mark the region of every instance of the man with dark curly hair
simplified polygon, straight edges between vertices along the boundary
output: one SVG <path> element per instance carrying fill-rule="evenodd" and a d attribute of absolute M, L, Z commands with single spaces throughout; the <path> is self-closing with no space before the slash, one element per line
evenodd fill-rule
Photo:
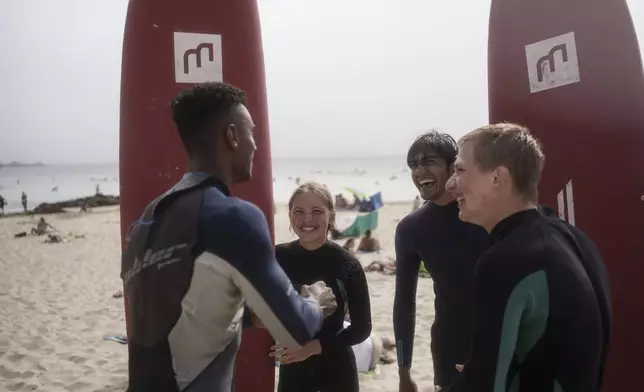
<path fill-rule="evenodd" d="M 122 273 L 127 303 L 129 358 L 129 392 L 168 392 L 187 391 L 231 392 L 235 359 L 240 342 L 242 325 L 252 320 L 268 329 L 272 336 L 284 346 L 297 347 L 310 341 L 321 327 L 324 317 L 335 310 L 336 304 L 333 295 L 323 282 L 303 287 L 299 295 L 277 263 L 266 219 L 258 207 L 230 195 L 229 187 L 233 184 L 249 180 L 252 174 L 252 161 L 256 147 L 253 135 L 254 122 L 245 104 L 245 92 L 226 83 L 205 83 L 181 92 L 172 103 L 172 115 L 189 158 L 189 172 L 171 189 L 152 202 L 128 231 L 128 243 L 122 259 Z"/>

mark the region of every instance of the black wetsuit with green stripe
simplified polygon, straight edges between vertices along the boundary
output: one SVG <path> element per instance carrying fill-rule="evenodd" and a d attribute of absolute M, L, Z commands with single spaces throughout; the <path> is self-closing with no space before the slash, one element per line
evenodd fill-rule
<path fill-rule="evenodd" d="M 546 217 L 536 210 L 527 210 L 510 216 L 498 224 L 491 233 L 493 245 L 479 260 L 476 278 L 475 332 L 470 356 L 460 379 L 446 390 L 450 392 L 507 392 L 599 392 L 608 347 L 611 325 L 610 295 L 607 272 L 595 245 L 579 230 L 554 217 Z"/>

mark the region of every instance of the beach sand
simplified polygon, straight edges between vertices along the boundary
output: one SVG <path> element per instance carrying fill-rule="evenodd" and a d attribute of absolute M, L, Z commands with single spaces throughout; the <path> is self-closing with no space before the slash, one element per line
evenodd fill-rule
<path fill-rule="evenodd" d="M 44 237 L 13 238 L 15 233 L 32 230 L 38 217 L 13 217 L 0 219 L 0 391 L 95 392 L 124 391 L 127 383 L 127 346 L 102 339 L 106 335 L 125 334 L 123 298 L 112 298 L 113 294 L 121 290 L 119 216 L 118 208 L 99 208 L 85 214 L 71 213 L 47 216 L 47 220 L 62 234 L 68 237 L 68 242 L 54 244 L 44 243 Z M 430 279 L 421 279 L 418 289 L 417 320 L 413 373 L 421 391 L 432 391 L 433 372 L 429 344 L 429 330 L 434 317 L 432 284 Z M 370 290 L 374 330 L 379 336 L 393 339 L 392 310 L 394 294 L 394 277 L 375 273 L 367 273 Z M 378 254 L 362 254 L 358 257 L 364 266 L 373 261 L 394 255 L 394 231 L 399 220 L 410 211 L 411 203 L 386 205 L 379 212 L 379 227 L 375 233 L 384 249 Z M 396 363 L 389 365 L 380 365 L 376 374 L 361 375 L 361 392 L 397 391 L 398 380 Z M 294 239 L 289 230 L 286 206 L 278 206 L 275 218 L 275 232 L 277 243 Z"/>

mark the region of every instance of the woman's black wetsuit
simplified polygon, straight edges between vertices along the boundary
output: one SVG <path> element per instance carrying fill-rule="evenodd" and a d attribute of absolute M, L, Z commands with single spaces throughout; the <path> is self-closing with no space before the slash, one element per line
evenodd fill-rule
<path fill-rule="evenodd" d="M 365 275 L 361 265 L 352 254 L 333 242 L 329 241 L 321 247 L 312 251 L 304 249 L 297 240 L 291 243 L 281 244 L 276 247 L 276 258 L 297 289 L 304 284 L 309 285 L 317 281 L 324 281 L 331 288 L 336 297 L 338 306 L 336 311 L 325 320 L 322 328 L 316 337 L 320 341 L 321 353 L 301 362 L 281 366 L 279 379 L 278 392 L 354 392 L 359 390 L 358 375 L 355 358 L 351 346 L 364 341 L 371 334 L 371 318 L 369 293 Z M 351 325 L 347 328 L 343 328 L 343 323 L 347 310 L 351 316 Z"/>

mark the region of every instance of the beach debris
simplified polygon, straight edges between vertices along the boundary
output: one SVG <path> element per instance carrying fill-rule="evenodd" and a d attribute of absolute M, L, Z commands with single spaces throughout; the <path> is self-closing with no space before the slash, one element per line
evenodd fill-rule
<path fill-rule="evenodd" d="M 68 242 L 67 238 L 58 234 L 47 234 L 47 238 L 44 241 L 44 243 L 59 243 Z"/>
<path fill-rule="evenodd" d="M 114 298 L 119 298 L 123 297 L 124 294 L 123 291 L 120 290 L 116 292 L 111 296 Z"/>
<path fill-rule="evenodd" d="M 112 341 L 119 343 L 124 345 L 128 343 L 127 337 L 123 335 L 105 335 L 104 337 L 103 335 L 103 340 Z"/>

